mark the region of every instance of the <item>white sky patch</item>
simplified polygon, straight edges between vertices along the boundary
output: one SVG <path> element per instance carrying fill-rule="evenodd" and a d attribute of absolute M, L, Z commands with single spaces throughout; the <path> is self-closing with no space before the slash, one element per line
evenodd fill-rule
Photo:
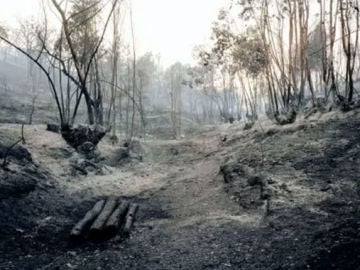
<path fill-rule="evenodd" d="M 210 38 L 212 22 L 216 19 L 219 9 L 228 1 L 224 0 L 132 0 L 135 33 L 138 56 L 150 51 L 160 54 L 163 64 L 169 65 L 177 61 L 188 63 L 192 63 L 192 53 L 195 46 L 206 42 Z M 15 24 L 19 19 L 33 17 L 37 18 L 41 12 L 39 8 L 41 0 L 0 0 L 0 22 L 10 26 Z"/>
<path fill-rule="evenodd" d="M 194 47 L 207 41 L 210 36 L 212 23 L 216 18 L 219 10 L 226 1 L 222 0 L 134 0 L 133 3 L 137 45 L 141 52 L 148 50 L 160 53 L 165 65 L 172 63 L 178 60 L 185 62 L 191 62 L 192 58 L 192 52 Z"/>
<path fill-rule="evenodd" d="M 41 0 L 0 0 L 0 22 L 9 25 L 17 24 L 16 23 L 23 18 L 38 17 L 40 11 L 39 7 L 40 7 Z"/>

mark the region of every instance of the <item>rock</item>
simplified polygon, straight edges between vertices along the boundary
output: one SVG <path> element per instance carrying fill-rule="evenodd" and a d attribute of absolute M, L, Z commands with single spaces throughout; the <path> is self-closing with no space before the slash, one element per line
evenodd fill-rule
<path fill-rule="evenodd" d="M 253 175 L 253 169 L 245 165 L 243 165 L 236 161 L 232 161 L 222 166 L 221 167 L 220 169 L 224 176 L 224 179 L 225 183 L 229 183 L 237 180 L 241 180 L 241 179 L 245 180 L 251 175 Z"/>
<path fill-rule="evenodd" d="M 227 135 L 225 134 L 221 134 L 220 137 L 220 141 L 222 142 L 226 142 L 227 140 Z"/>
<path fill-rule="evenodd" d="M 125 140 L 124 145 L 128 150 L 129 157 L 131 160 L 135 160 L 142 161 L 143 157 L 143 150 L 140 141 L 136 140 L 131 140 L 130 142 Z"/>
<path fill-rule="evenodd" d="M 127 148 L 125 147 L 121 147 L 115 150 L 116 160 L 116 161 L 121 162 L 119 161 L 123 161 L 128 158 L 129 158 L 129 152 Z"/>
<path fill-rule="evenodd" d="M 77 148 L 77 151 L 82 154 L 87 155 L 91 153 L 95 150 L 95 146 L 92 142 L 88 141 L 86 141 Z"/>
<path fill-rule="evenodd" d="M 246 123 L 245 124 L 245 125 L 243 129 L 245 132 L 245 130 L 249 130 L 252 129 L 253 125 L 254 127 L 255 122 L 251 121 Z"/>
<path fill-rule="evenodd" d="M 261 185 L 263 185 L 265 183 L 265 179 L 264 176 L 260 175 L 251 175 L 253 176 L 249 176 L 247 181 L 250 186 Z"/>
<path fill-rule="evenodd" d="M 171 147 L 170 150 L 171 154 L 174 155 L 179 155 L 179 153 L 178 149 L 174 148 L 176 147 Z"/>
<path fill-rule="evenodd" d="M 101 154 L 100 152 L 94 144 L 88 141 L 78 147 L 77 151 L 81 154 L 87 159 L 97 159 L 99 158 Z"/>

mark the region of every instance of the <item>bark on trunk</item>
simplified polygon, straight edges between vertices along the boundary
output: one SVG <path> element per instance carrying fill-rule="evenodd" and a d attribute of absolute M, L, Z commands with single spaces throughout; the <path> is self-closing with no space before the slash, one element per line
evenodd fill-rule
<path fill-rule="evenodd" d="M 134 221 L 136 212 L 138 208 L 138 205 L 136 204 L 131 204 L 129 208 L 129 210 L 126 216 L 126 219 L 125 224 L 123 230 L 124 234 L 129 234 Z"/>
<path fill-rule="evenodd" d="M 123 201 L 114 211 L 109 218 L 106 223 L 105 228 L 104 226 L 104 231 L 109 234 L 115 234 L 119 229 L 123 221 L 124 216 L 125 216 L 127 211 L 129 207 L 129 203 L 125 201 Z"/>
<path fill-rule="evenodd" d="M 101 211 L 102 210 L 105 203 L 104 199 L 96 203 L 92 209 L 87 212 L 83 219 L 78 222 L 73 228 L 70 234 L 71 238 L 75 238 L 74 239 L 81 237 L 87 226 L 88 227 L 94 221 Z"/>
<path fill-rule="evenodd" d="M 117 199 L 112 197 L 107 200 L 105 205 L 100 213 L 90 228 L 89 235 L 92 238 L 97 238 L 101 237 L 101 236 L 104 226 L 115 208 L 117 204 Z"/>

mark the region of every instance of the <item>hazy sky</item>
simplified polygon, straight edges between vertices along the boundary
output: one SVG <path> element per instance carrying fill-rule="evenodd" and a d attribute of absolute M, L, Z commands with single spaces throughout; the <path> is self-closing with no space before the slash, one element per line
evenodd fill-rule
<path fill-rule="evenodd" d="M 133 10 L 136 40 L 139 54 L 149 51 L 161 54 L 163 62 L 167 65 L 177 60 L 184 62 L 191 62 L 192 58 L 192 50 L 195 45 L 205 42 L 210 35 L 211 23 L 216 17 L 218 11 L 227 0 L 133 0 Z M 15 22 L 19 18 L 38 14 L 38 6 L 39 0 L 0 0 L 0 22 L 9 22 L 8 25 Z"/>
<path fill-rule="evenodd" d="M 191 61 L 193 47 L 198 44 L 206 41 L 210 34 L 211 24 L 216 17 L 219 9 L 226 0 L 134 0 L 134 15 L 136 18 L 136 27 L 138 31 L 137 37 L 140 45 L 147 49 L 158 51 L 162 54 L 165 61 L 176 61 L 177 58 L 186 62 Z"/>

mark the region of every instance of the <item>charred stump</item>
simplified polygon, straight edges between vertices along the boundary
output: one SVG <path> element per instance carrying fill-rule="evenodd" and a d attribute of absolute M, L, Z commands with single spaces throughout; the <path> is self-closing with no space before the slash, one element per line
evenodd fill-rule
<path fill-rule="evenodd" d="M 69 145 L 78 150 L 86 143 L 85 148 L 87 147 L 88 148 L 90 144 L 95 148 L 100 141 L 106 134 L 106 129 L 100 126 L 89 126 L 79 125 L 74 127 L 72 126 L 66 125 L 61 127 L 61 134 L 62 136 Z"/>

